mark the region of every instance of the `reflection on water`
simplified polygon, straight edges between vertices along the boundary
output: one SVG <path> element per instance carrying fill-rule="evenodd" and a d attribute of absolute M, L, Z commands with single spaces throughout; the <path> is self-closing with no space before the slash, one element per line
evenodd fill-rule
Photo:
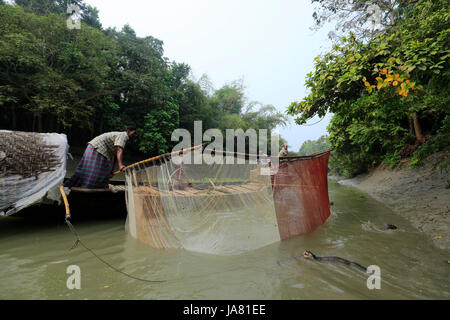
<path fill-rule="evenodd" d="M 137 277 L 156 280 L 167 279 L 165 283 L 151 284 L 128 278 L 108 268 L 80 246 L 69 252 L 75 238 L 63 223 L 49 222 L 38 224 L 12 217 L 0 219 L 0 299 L 417 299 L 449 299 L 449 252 L 435 248 L 425 236 L 413 229 L 407 221 L 393 213 L 382 204 L 371 199 L 351 187 L 340 186 L 330 180 L 330 200 L 334 202 L 332 215 L 324 225 L 308 235 L 297 237 L 236 256 L 220 256 L 196 253 L 178 249 L 158 250 L 139 243 L 124 231 L 124 220 L 94 221 L 75 224 L 82 241 L 108 262 Z M 381 290 L 368 290 L 366 284 L 368 274 L 342 265 L 324 264 L 302 258 L 302 252 L 307 249 L 320 256 L 339 256 L 359 263 L 365 266 L 378 265 L 381 269 Z M 65 284 L 69 276 L 66 272 L 68 265 L 78 265 L 81 270 L 81 290 L 68 290 Z M 382 231 L 379 227 L 386 223 L 397 225 L 397 230 Z"/>

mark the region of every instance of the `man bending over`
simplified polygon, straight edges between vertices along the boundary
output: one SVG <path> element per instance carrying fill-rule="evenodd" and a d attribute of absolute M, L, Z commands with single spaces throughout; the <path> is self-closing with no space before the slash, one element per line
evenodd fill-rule
<path fill-rule="evenodd" d="M 75 187 L 92 189 L 101 188 L 108 188 L 108 183 L 114 169 L 116 158 L 118 162 L 118 167 L 120 171 L 124 171 L 125 167 L 122 162 L 123 150 L 128 140 L 137 137 L 137 131 L 135 126 L 130 126 L 123 132 L 108 132 L 96 137 L 90 141 L 73 175 L 64 183 L 64 187 L 70 188 Z"/>

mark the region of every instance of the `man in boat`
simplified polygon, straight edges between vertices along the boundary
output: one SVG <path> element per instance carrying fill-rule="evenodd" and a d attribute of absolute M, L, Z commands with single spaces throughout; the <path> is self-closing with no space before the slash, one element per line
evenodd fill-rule
<path fill-rule="evenodd" d="M 70 188 L 75 187 L 91 189 L 102 188 L 108 188 L 109 180 L 113 173 L 116 157 L 118 164 L 119 171 L 124 171 L 126 167 L 123 164 L 122 160 L 123 150 L 129 139 L 134 139 L 137 135 L 137 130 L 135 126 L 130 126 L 123 132 L 108 132 L 96 137 L 89 142 L 81 160 L 78 165 L 73 175 L 64 183 L 64 187 Z"/>
<path fill-rule="evenodd" d="M 287 145 L 288 144 L 284 144 L 282 148 L 279 153 L 280 158 L 281 157 L 288 156 Z"/>

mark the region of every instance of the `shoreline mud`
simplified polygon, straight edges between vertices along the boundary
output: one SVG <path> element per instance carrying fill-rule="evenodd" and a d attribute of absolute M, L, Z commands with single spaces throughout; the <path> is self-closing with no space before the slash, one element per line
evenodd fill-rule
<path fill-rule="evenodd" d="M 352 179 L 343 179 L 337 176 L 329 176 L 329 179 L 338 180 L 338 184 L 353 186 L 363 191 L 376 200 L 382 202 L 399 215 L 409 220 L 414 227 L 427 235 L 436 247 L 446 250 L 450 249 L 450 232 L 449 228 L 450 216 L 450 190 L 448 186 L 450 182 L 450 167 L 442 169 L 442 164 L 450 159 L 450 152 L 441 152 L 432 155 L 423 161 L 423 165 L 418 168 L 410 168 L 408 160 L 404 160 L 392 169 L 386 165 L 381 165 L 366 174 L 358 176 Z"/>

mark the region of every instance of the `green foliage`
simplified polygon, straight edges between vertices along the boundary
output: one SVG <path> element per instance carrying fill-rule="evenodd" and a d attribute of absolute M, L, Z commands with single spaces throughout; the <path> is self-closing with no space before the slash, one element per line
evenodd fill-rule
<path fill-rule="evenodd" d="M 217 108 L 218 109 L 226 113 L 233 114 L 240 114 L 244 106 L 245 101 L 244 96 L 244 88 L 242 82 L 239 81 L 235 81 L 230 84 L 227 84 L 223 87 L 215 92 L 214 97 L 214 102 Z"/>
<path fill-rule="evenodd" d="M 447 115 L 443 123 L 442 127 L 438 130 L 436 135 L 433 139 L 418 147 L 411 159 L 410 164 L 414 167 L 421 165 L 423 160 L 430 155 L 437 152 L 445 150 L 450 150 L 450 115 Z"/>
<path fill-rule="evenodd" d="M 37 15 L 43 16 L 51 14 L 61 14 L 68 18 L 67 10 L 70 5 L 77 5 L 80 9 L 81 21 L 92 27 L 99 29 L 103 29 L 99 19 L 99 13 L 98 9 L 84 3 L 83 0 L 14 0 L 15 4 L 22 7 L 25 11 L 29 13 L 33 13 Z"/>
<path fill-rule="evenodd" d="M 311 154 L 330 148 L 330 143 L 328 140 L 328 136 L 324 135 L 322 136 L 316 140 L 308 140 L 304 142 L 303 143 L 300 148 L 297 154 L 300 156 L 310 155 Z"/>
<path fill-rule="evenodd" d="M 12 119 L 12 129 L 24 129 L 40 131 L 65 129 L 70 130 L 73 125 L 92 130 L 88 123 L 97 116 L 93 104 L 102 104 L 106 95 L 110 94 L 113 86 L 111 81 L 105 80 L 110 77 L 111 66 L 115 63 L 114 56 L 110 54 L 116 50 L 115 44 L 107 39 L 99 30 L 84 25 L 80 30 L 68 30 L 65 17 L 57 15 L 40 16 L 24 13 L 20 7 L 7 5 L 0 8 L 0 106 L 7 119 Z M 107 104 L 101 106 L 105 109 L 112 105 Z"/>
<path fill-rule="evenodd" d="M 388 28 L 395 26 L 398 20 L 402 18 L 408 8 L 409 0 L 370 0 L 348 1 L 324 0 L 312 0 L 312 3 L 318 3 L 313 16 L 315 24 L 313 29 L 319 29 L 326 23 L 333 20 L 336 21 L 335 29 L 338 34 L 331 32 L 328 36 L 333 39 L 340 35 L 344 34 L 350 31 L 354 33 L 360 38 L 368 38 Z"/>
<path fill-rule="evenodd" d="M 396 153 L 387 153 L 384 157 L 383 162 L 389 165 L 390 165 L 391 168 L 393 168 L 398 164 L 401 159 L 401 156 Z"/>
<path fill-rule="evenodd" d="M 393 165 L 400 159 L 398 153 L 404 145 L 423 138 L 414 134 L 439 135 L 438 141 L 431 147 L 424 146 L 418 150 L 417 157 L 424 156 L 442 147 L 446 140 L 439 128 L 445 131 L 444 120 L 449 114 L 449 73 L 448 69 L 450 53 L 448 45 L 450 11 L 445 0 L 420 0 L 404 5 L 401 17 L 394 27 L 387 29 L 369 42 L 360 41 L 352 33 L 333 46 L 332 50 L 315 59 L 314 71 L 307 75 L 306 85 L 310 92 L 302 101 L 292 103 L 288 108 L 288 114 L 295 116 L 297 124 L 303 124 L 316 115 L 323 117 L 328 111 L 334 114 L 328 128 L 330 142 L 335 151 L 331 161 L 337 171 L 350 175 L 366 171 L 370 167 L 383 161 Z M 418 121 L 412 121 L 414 115 Z"/>
<path fill-rule="evenodd" d="M 140 145 L 140 150 L 145 153 L 150 153 L 155 152 L 159 154 L 165 153 L 169 151 L 169 144 L 173 130 L 177 128 L 178 118 L 178 106 L 170 102 L 162 110 L 155 109 L 151 110 L 145 117 L 145 124 L 144 124 L 142 137 Z"/>
<path fill-rule="evenodd" d="M 127 125 L 134 124 L 139 128 L 139 137 L 136 144 L 131 144 L 126 149 L 151 155 L 168 152 L 174 144 L 170 138 L 173 130 L 180 127 L 188 129 L 193 137 L 193 123 L 198 120 L 203 122 L 203 130 L 218 128 L 266 129 L 271 130 L 287 122 L 287 117 L 269 105 L 261 105 L 257 111 L 252 109 L 257 103 L 247 104 L 242 81 L 234 81 L 215 91 L 209 83 L 206 75 L 198 83 L 189 78 L 190 68 L 188 64 L 171 62 L 164 57 L 163 42 L 151 36 L 137 37 L 135 31 L 127 24 L 119 31 L 115 29 L 102 30 L 98 18 L 98 11 L 80 1 L 16 0 L 17 5 L 0 5 L 0 126 L 5 129 L 45 132 L 63 132 L 67 134 L 71 145 L 83 145 L 92 138 L 104 132 L 124 130 Z M 66 10 L 69 1 L 82 7 L 82 23 L 80 29 L 68 29 Z"/>

